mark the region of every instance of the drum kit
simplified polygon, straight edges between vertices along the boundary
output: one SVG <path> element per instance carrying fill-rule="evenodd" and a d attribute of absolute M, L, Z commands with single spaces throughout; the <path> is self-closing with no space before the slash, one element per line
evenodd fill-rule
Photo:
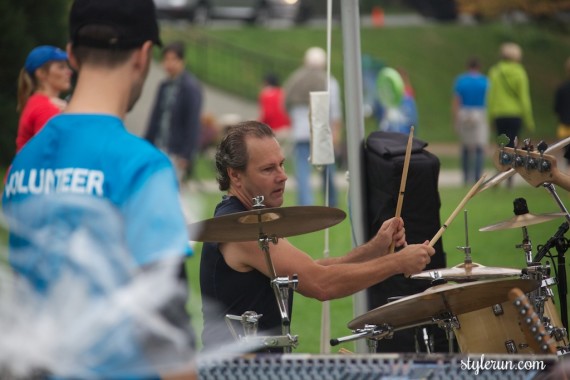
<path fill-rule="evenodd" d="M 333 345 L 357 339 L 366 338 L 371 352 L 375 352 L 380 339 L 391 337 L 395 331 L 435 324 L 446 332 L 449 342 L 449 352 L 453 354 L 455 338 L 461 353 L 536 354 L 540 353 L 526 337 L 524 321 L 519 321 L 518 315 L 520 311 L 509 300 L 509 290 L 519 289 L 526 293 L 533 309 L 543 325 L 547 335 L 555 346 L 558 354 L 562 355 L 570 352 L 567 331 L 558 315 L 551 286 L 557 283 L 550 275 L 550 266 L 532 263 L 524 269 L 488 267 L 471 261 L 468 243 L 465 247 L 457 247 L 465 251 L 465 262 L 450 268 L 426 271 L 410 277 L 414 279 L 431 280 L 432 286 L 424 292 L 396 300 L 366 313 L 349 322 L 348 327 L 352 329 L 354 334 L 330 341 Z M 526 224 L 520 224 L 519 217 L 480 229 L 480 231 L 492 231 L 508 228 L 524 227 L 552 219 L 552 213 L 525 217 Z"/>
<path fill-rule="evenodd" d="M 565 270 L 562 250 L 559 244 L 568 228 L 568 222 L 563 223 L 556 234 L 532 256 L 532 244 L 525 227 L 563 217 L 570 221 L 570 216 L 558 197 L 557 201 L 563 213 L 533 214 L 529 212 L 524 199 L 518 197 L 515 201 L 515 217 L 480 229 L 480 231 L 497 231 L 513 228 L 522 228 L 524 241 L 516 246 L 525 252 L 526 267 L 520 269 L 483 266 L 472 261 L 467 232 L 467 216 L 465 212 L 466 245 L 460 248 L 465 254 L 465 261 L 455 267 L 426 271 L 410 277 L 414 280 L 432 280 L 431 287 L 420 293 L 401 298 L 360 315 L 348 323 L 351 335 L 330 340 L 331 345 L 365 338 L 371 353 L 375 351 L 380 340 L 391 337 L 395 331 L 434 324 L 443 329 L 449 338 L 449 352 L 453 353 L 456 341 L 461 353 L 540 353 L 531 339 L 547 339 L 558 355 L 570 353 L 567 326 Z M 236 339 L 256 343 L 264 347 L 282 347 L 286 353 L 298 345 L 298 336 L 291 334 L 287 295 L 299 285 L 297 277 L 278 277 L 271 259 L 270 244 L 277 244 L 278 239 L 316 231 L 335 225 L 347 216 L 343 211 L 334 208 L 315 206 L 264 208 L 263 197 L 255 197 L 252 210 L 210 219 L 189 226 L 195 241 L 222 242 L 257 241 L 264 254 L 271 276 L 270 280 L 281 316 L 282 336 L 257 336 L 257 323 L 262 316 L 252 311 L 246 311 L 241 315 L 227 315 L 226 320 Z M 509 291 L 519 288 L 528 298 L 545 336 L 530 335 L 523 319 L 518 317 L 530 311 L 518 309 L 515 303 L 509 301 Z M 541 264 L 540 260 L 555 246 L 558 251 L 559 266 L 558 279 L 550 275 L 550 266 Z M 559 287 L 559 297 L 563 309 L 561 319 L 555 306 L 552 288 L 557 283 Z M 237 333 L 231 321 L 240 321 L 244 332 Z M 511 157 L 513 163 L 518 157 Z"/>

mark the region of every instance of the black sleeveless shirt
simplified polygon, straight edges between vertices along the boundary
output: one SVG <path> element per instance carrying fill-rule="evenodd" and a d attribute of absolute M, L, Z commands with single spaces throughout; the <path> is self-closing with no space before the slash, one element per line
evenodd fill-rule
<path fill-rule="evenodd" d="M 204 327 L 202 338 L 204 349 L 208 350 L 235 342 L 225 321 L 225 314 L 231 314 L 240 316 L 247 311 L 253 311 L 263 315 L 259 320 L 258 335 L 281 335 L 281 318 L 269 277 L 256 270 L 245 272 L 238 272 L 227 265 L 218 247 L 218 243 L 203 243 L 200 266 L 200 278 Z M 247 211 L 245 207 L 235 196 L 224 196 L 222 201 L 217 205 L 214 216 L 220 216 L 240 212 Z M 234 326 L 239 334 L 243 334 L 240 322 L 235 322 Z M 289 296 L 289 310 L 292 311 L 292 294 Z M 252 254 L 263 254 L 260 252 L 252 252 Z M 282 352 L 282 349 L 272 351 Z"/>

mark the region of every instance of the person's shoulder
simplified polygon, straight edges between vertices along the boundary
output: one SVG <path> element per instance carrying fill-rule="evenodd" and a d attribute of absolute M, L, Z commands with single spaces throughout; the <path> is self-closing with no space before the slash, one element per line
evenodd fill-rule
<path fill-rule="evenodd" d="M 220 203 L 216 207 L 214 215 L 217 216 L 221 216 L 235 213 L 240 212 L 247 211 L 245 207 L 237 197 L 233 196 L 229 196 L 225 195 Z"/>
<path fill-rule="evenodd" d="M 42 94 L 36 93 L 30 96 L 25 105 L 25 109 L 29 112 L 31 111 L 33 112 L 39 110 L 48 110 L 52 109 L 57 112 L 59 112 L 59 110 L 55 104 L 50 100 L 50 98 Z"/>
<path fill-rule="evenodd" d="M 169 162 L 168 158 L 148 141 L 128 131 L 123 121 L 114 115 L 96 114 L 61 114 L 53 121 L 60 125 L 68 125 L 67 131 L 75 130 L 87 138 L 91 139 L 90 145 L 99 146 L 107 158 L 116 162 L 148 163 L 152 162 L 165 164 Z"/>

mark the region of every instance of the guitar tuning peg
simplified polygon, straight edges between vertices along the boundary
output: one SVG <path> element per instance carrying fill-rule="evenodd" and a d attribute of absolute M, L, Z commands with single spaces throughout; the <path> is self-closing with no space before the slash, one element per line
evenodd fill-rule
<path fill-rule="evenodd" d="M 547 149 L 548 148 L 548 144 L 546 142 L 542 141 L 539 141 L 541 142 L 537 145 L 537 149 L 541 155 L 542 156 Z"/>
<path fill-rule="evenodd" d="M 533 145 L 532 147 L 531 139 L 529 138 L 523 140 L 523 147 L 522 149 L 527 151 L 529 152 L 533 150 Z"/>
<path fill-rule="evenodd" d="M 538 150 L 540 154 L 539 165 L 539 171 L 542 172 L 546 172 L 550 170 L 551 168 L 551 162 L 543 156 L 548 147 L 547 143 L 543 141 L 541 141 L 537 146 L 537 150 Z"/>
<path fill-rule="evenodd" d="M 504 147 L 508 145 L 510 141 L 510 138 L 504 134 L 501 134 L 501 135 L 497 137 L 497 144 L 501 146 L 502 147 Z"/>

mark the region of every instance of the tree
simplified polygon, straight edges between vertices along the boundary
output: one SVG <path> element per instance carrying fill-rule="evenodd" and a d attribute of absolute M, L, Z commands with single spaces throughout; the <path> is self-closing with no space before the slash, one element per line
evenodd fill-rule
<path fill-rule="evenodd" d="M 0 113 L 2 117 L 0 123 L 0 165 L 7 166 L 11 161 L 15 152 L 15 138 L 17 130 L 18 115 L 16 111 L 17 79 L 26 57 L 32 48 L 39 45 L 47 44 L 64 47 L 67 37 L 67 17 L 71 0 L 52 0 L 48 1 L 26 0 L 17 1 L 0 1 L 0 54 L 2 61 L 0 68 Z"/>

